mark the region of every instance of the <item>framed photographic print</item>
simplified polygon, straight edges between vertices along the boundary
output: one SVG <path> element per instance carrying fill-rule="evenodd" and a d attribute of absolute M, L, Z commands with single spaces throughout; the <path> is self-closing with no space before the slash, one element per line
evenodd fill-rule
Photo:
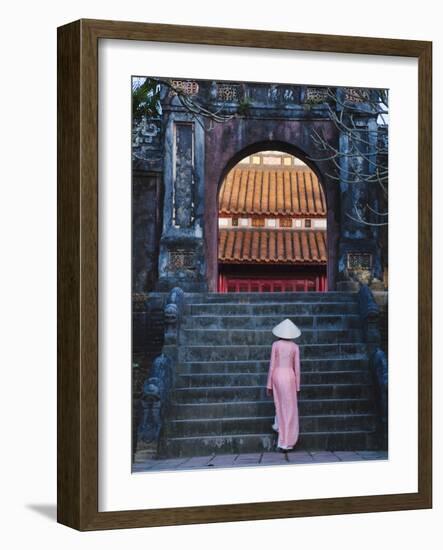
<path fill-rule="evenodd" d="M 58 521 L 76 529 L 90 530 L 427 508 L 432 507 L 431 242 L 431 42 L 87 20 L 80 20 L 58 30 Z"/>

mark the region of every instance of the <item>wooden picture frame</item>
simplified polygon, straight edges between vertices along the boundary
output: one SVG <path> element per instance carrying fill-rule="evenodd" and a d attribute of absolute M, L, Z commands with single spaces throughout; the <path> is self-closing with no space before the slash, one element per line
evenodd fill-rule
<path fill-rule="evenodd" d="M 250 520 L 428 508 L 432 507 L 432 374 L 431 370 L 432 226 L 431 221 L 432 117 L 431 105 L 432 42 L 420 41 L 215 28 L 94 20 L 80 20 L 58 28 L 58 522 L 80 530 L 91 530 Z M 410 57 L 418 59 L 419 74 L 418 169 L 419 260 L 418 433 L 418 492 L 411 493 L 222 505 L 106 512 L 98 512 L 98 188 L 98 43 L 99 39 L 115 39 L 245 47 Z"/>

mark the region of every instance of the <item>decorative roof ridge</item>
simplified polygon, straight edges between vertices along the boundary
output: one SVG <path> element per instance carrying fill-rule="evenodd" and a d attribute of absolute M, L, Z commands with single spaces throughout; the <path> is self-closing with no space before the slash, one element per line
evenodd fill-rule
<path fill-rule="evenodd" d="M 288 228 L 276 227 L 242 227 L 232 226 L 230 227 L 220 227 L 218 231 L 271 231 L 276 232 L 280 231 L 285 232 L 290 231 L 299 232 L 303 231 L 310 232 L 314 232 L 318 231 L 323 232 L 327 232 L 327 228 L 307 228 L 303 227 L 297 228 L 292 227 Z"/>
<path fill-rule="evenodd" d="M 231 169 L 231 173 L 237 170 L 245 171 L 243 170 L 248 170 L 267 171 L 265 170 L 274 171 L 304 171 L 311 172 L 316 175 L 313 169 L 306 165 L 284 165 L 262 164 L 241 164 L 239 163 Z"/>

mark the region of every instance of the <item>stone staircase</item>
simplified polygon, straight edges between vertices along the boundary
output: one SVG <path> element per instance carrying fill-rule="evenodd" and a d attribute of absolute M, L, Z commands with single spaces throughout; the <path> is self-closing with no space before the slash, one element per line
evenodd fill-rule
<path fill-rule="evenodd" d="M 317 293 L 291 293 L 185 294 L 186 303 L 181 331 L 176 383 L 171 396 L 171 407 L 164 428 L 159 455 L 163 457 L 206 455 L 214 453 L 243 453 L 269 451 L 275 448 L 276 436 L 271 427 L 274 415 L 274 405 L 265 388 L 273 336 L 270 330 L 287 316 L 302 329 L 302 335 L 297 341 L 301 351 L 301 391 L 299 396 L 300 434 L 296 449 L 315 450 L 369 450 L 377 448 L 376 419 L 366 345 L 363 341 L 356 293 L 339 292 Z"/>

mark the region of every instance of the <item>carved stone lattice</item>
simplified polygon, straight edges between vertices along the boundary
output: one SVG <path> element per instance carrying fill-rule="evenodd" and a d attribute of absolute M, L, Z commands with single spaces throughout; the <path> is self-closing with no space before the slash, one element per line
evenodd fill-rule
<path fill-rule="evenodd" d="M 199 90 L 199 86 L 197 82 L 193 81 L 181 80 L 171 80 L 171 84 L 173 88 L 180 91 L 186 95 L 190 96 L 198 94 Z M 172 90 L 170 92 L 171 95 L 175 95 L 176 91 Z"/>
<path fill-rule="evenodd" d="M 369 100 L 369 94 L 368 90 L 356 88 L 346 88 L 345 91 L 345 99 L 348 101 L 355 103 L 363 103 Z"/>
<path fill-rule="evenodd" d="M 306 87 L 306 94 L 305 98 L 306 102 L 311 103 L 322 103 L 327 101 L 328 93 L 327 88 L 317 87 Z"/>
<path fill-rule="evenodd" d="M 219 101 L 234 102 L 239 101 L 239 85 L 220 84 L 222 85 L 218 85 L 217 92 L 217 100 Z"/>
<path fill-rule="evenodd" d="M 370 270 L 372 266 L 372 255 L 367 253 L 348 253 L 347 258 L 347 266 L 349 270 Z"/>
<path fill-rule="evenodd" d="M 191 270 L 195 269 L 195 265 L 196 261 L 194 252 L 187 250 L 175 250 L 169 252 L 169 268 L 171 271 L 184 270 Z"/>

